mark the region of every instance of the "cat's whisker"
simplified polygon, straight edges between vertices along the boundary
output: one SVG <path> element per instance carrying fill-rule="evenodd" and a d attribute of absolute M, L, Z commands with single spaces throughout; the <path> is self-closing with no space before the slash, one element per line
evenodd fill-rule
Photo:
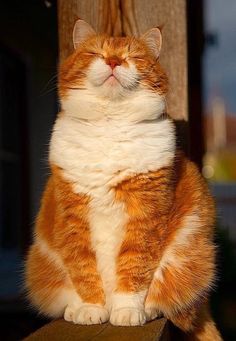
<path fill-rule="evenodd" d="M 67 89 L 72 90 L 87 90 L 87 88 L 85 87 L 67 87 Z"/>
<path fill-rule="evenodd" d="M 57 74 L 54 74 L 48 81 L 44 86 L 41 91 L 41 93 L 45 93 L 44 92 L 47 88 L 50 84 L 51 85 L 52 82 L 54 86 L 55 85 L 57 84 Z M 56 83 L 53 83 L 54 82 Z"/>
<path fill-rule="evenodd" d="M 49 94 L 50 93 L 56 90 L 57 90 L 58 86 L 56 83 L 55 86 L 52 87 L 46 91 L 45 91 L 38 96 L 41 97 L 42 97 Z"/>

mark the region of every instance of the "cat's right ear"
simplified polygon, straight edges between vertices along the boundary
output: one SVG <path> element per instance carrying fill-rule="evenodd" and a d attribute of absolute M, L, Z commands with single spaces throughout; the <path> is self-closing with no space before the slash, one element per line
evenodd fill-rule
<path fill-rule="evenodd" d="M 88 23 L 81 19 L 78 19 L 75 24 L 74 26 L 73 33 L 73 40 L 74 48 L 77 49 L 80 44 L 84 41 L 91 36 L 96 35 L 96 33 L 93 29 Z"/>
<path fill-rule="evenodd" d="M 157 27 L 156 27 L 149 30 L 144 34 L 141 37 L 141 38 L 146 44 L 155 57 L 157 58 L 159 57 L 162 45 L 162 39 L 161 28 Z"/>

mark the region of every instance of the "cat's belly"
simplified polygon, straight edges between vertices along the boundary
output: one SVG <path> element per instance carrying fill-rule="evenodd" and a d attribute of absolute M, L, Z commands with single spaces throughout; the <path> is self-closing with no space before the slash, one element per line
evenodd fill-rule
<path fill-rule="evenodd" d="M 57 166 L 63 171 L 63 176 L 71 185 L 73 192 L 77 194 L 84 194 L 90 198 L 90 206 L 88 219 L 91 232 L 91 244 L 96 254 L 98 271 L 101 275 L 106 296 L 109 300 L 110 294 L 116 286 L 116 261 L 124 236 L 128 218 L 124 204 L 115 200 L 115 186 L 134 175 L 160 169 L 167 166 L 172 162 L 174 155 L 175 142 L 172 123 L 168 120 L 155 121 L 151 123 L 144 122 L 139 124 L 114 121 L 104 121 L 93 124 L 85 124 L 66 116 L 62 115 L 56 121 L 50 144 L 50 163 Z"/>
<path fill-rule="evenodd" d="M 125 228 L 128 218 L 123 204 L 115 201 L 113 191 L 110 191 L 102 197 L 92 198 L 90 205 L 89 216 L 89 222 L 91 234 L 91 241 L 92 247 L 96 254 L 97 268 L 101 276 L 103 284 L 103 288 L 106 296 L 106 304 L 109 309 L 110 305 L 110 296 L 116 286 L 116 262 L 120 247 L 124 238 Z"/>
<path fill-rule="evenodd" d="M 63 174 L 66 180 L 71 182 L 73 192 L 77 194 L 84 194 L 90 198 L 88 219 L 90 231 L 91 245 L 96 255 L 97 269 L 101 277 L 106 298 L 106 304 L 109 309 L 111 294 L 116 287 L 116 262 L 120 247 L 124 238 L 126 223 L 127 225 L 128 215 L 124 204 L 115 200 L 115 191 L 114 187 L 133 173 L 129 170 L 119 170 L 118 165 L 110 160 L 103 160 L 104 163 L 109 163 L 108 169 L 104 168 L 100 169 L 97 163 L 87 165 L 86 170 L 84 168 L 85 161 L 80 165 L 78 161 L 70 168 L 63 169 Z"/>

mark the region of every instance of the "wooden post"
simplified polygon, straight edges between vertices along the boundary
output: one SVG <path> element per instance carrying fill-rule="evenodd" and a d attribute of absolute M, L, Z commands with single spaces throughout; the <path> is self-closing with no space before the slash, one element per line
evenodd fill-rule
<path fill-rule="evenodd" d="M 106 33 L 113 36 L 118 36 L 122 35 L 121 20 L 121 13 L 120 9 L 119 0 L 58 0 L 59 43 L 60 60 L 62 60 L 68 56 L 73 50 L 72 35 L 73 28 L 75 21 L 79 18 L 83 19 L 89 23 L 98 33 Z"/>
<path fill-rule="evenodd" d="M 186 12 L 186 7 L 185 0 L 152 0 L 148 1 L 138 0 L 122 0 L 122 15 L 123 31 L 125 35 L 133 35 L 138 36 L 150 28 L 157 26 L 163 26 L 163 48 L 161 52 L 160 60 L 169 77 L 170 87 L 167 100 L 168 110 L 169 114 L 176 119 L 187 119 L 187 59 Z"/>
<path fill-rule="evenodd" d="M 78 17 L 83 19 L 90 23 L 98 33 L 106 33 L 113 36 L 126 35 L 133 35 L 138 36 L 143 33 L 148 29 L 157 26 L 163 26 L 163 49 L 161 55 L 161 62 L 169 77 L 170 83 L 170 87 L 167 102 L 168 113 L 175 119 L 183 119 L 187 120 L 187 110 L 187 43 L 186 20 L 186 0 L 150 0 L 148 1 L 138 0 L 58 0 L 59 32 L 60 58 L 62 60 L 73 51 L 72 40 L 72 32 L 74 23 Z"/>

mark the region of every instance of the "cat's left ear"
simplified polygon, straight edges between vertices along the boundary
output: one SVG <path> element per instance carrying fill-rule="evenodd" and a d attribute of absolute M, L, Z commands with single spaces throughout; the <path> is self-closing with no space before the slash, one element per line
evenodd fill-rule
<path fill-rule="evenodd" d="M 161 29 L 157 27 L 149 30 L 141 36 L 141 40 L 143 40 L 154 55 L 157 59 L 159 57 L 162 45 L 162 38 Z"/>
<path fill-rule="evenodd" d="M 96 33 L 93 29 L 88 23 L 81 19 L 78 19 L 75 24 L 74 26 L 73 33 L 73 40 L 74 48 L 77 49 L 80 44 L 84 41 L 91 36 L 96 35 Z"/>

